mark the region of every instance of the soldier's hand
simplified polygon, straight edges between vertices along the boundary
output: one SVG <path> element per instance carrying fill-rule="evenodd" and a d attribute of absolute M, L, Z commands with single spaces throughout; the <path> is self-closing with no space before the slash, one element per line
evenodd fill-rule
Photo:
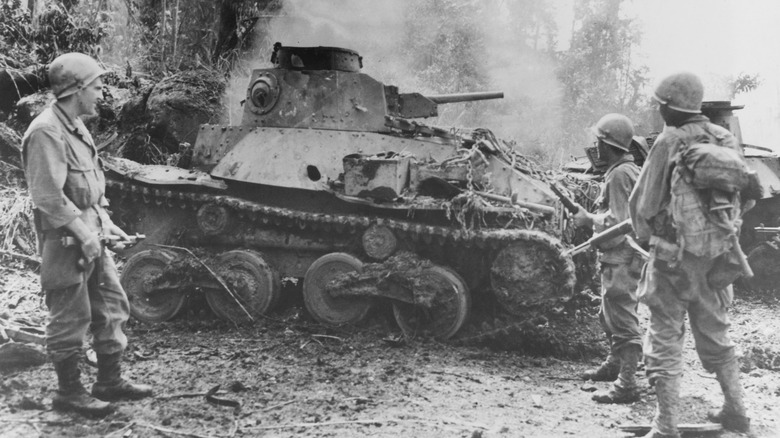
<path fill-rule="evenodd" d="M 122 241 L 127 241 L 131 238 L 119 227 L 112 223 L 106 227 L 105 226 L 104 232 L 106 236 L 117 236 Z"/>
<path fill-rule="evenodd" d="M 115 225 L 112 223 L 104 228 L 104 233 L 107 237 L 112 236 L 118 237 L 118 239 L 108 239 L 108 245 L 111 249 L 116 250 L 120 250 L 125 249 L 126 245 L 130 238 L 122 229 Z"/>
<path fill-rule="evenodd" d="M 745 201 L 743 206 L 742 209 L 743 214 L 750 210 L 751 209 L 756 205 L 756 200 L 754 199 L 749 199 Z"/>
<path fill-rule="evenodd" d="M 588 212 L 584 208 L 580 206 L 579 210 L 572 216 L 575 227 L 589 227 L 593 225 L 593 220 L 592 215 Z"/>
<path fill-rule="evenodd" d="M 100 241 L 99 237 L 97 233 L 91 233 L 88 238 L 80 243 L 80 246 L 84 260 L 88 263 L 90 263 L 94 260 L 100 256 L 102 250 Z"/>

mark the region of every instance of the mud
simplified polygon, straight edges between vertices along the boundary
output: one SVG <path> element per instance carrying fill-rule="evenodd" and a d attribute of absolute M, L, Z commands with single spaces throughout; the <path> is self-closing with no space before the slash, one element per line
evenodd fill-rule
<path fill-rule="evenodd" d="M 387 313 L 380 313 L 364 326 L 333 329 L 313 323 L 304 311 L 296 290 L 292 289 L 281 309 L 251 327 L 238 328 L 192 306 L 174 321 L 153 325 L 130 321 L 128 328 L 130 344 L 126 352 L 125 377 L 155 385 L 156 397 L 133 402 L 118 402 L 118 412 L 100 420 L 50 410 L 55 381 L 51 363 L 3 373 L 0 385 L 0 437 L 161 437 L 182 436 L 205 437 L 344 437 L 449 436 L 472 437 L 625 437 L 618 426 L 630 423 L 648 423 L 656 400 L 640 373 L 643 400 L 626 406 L 597 405 L 590 400 L 593 389 L 606 389 L 607 383 L 584 383 L 576 376 L 601 360 L 606 344 L 597 341 L 577 359 L 561 349 L 544 349 L 539 329 L 558 330 L 568 321 L 570 333 L 597 325 L 593 304 L 574 316 L 566 306 L 555 316 L 537 320 L 526 327 L 526 345 L 538 342 L 539 348 L 524 353 L 449 342 L 404 338 Z M 755 437 L 772 437 L 780 435 L 780 376 L 765 359 L 780 354 L 780 310 L 777 297 L 764 295 L 738 295 L 734 305 L 732 334 L 742 352 L 763 351 L 752 355 L 749 371 L 744 367 L 750 354 L 743 357 L 743 380 Z M 42 323 L 43 310 L 35 273 L 23 264 L 4 260 L 0 270 L 0 305 L 30 323 Z M 722 402 L 717 382 L 700 367 L 689 339 L 686 348 L 680 417 L 685 423 L 705 422 L 706 410 Z M 240 408 L 213 403 L 205 398 L 218 384 L 221 388 L 211 396 L 239 403 Z M 94 383 L 95 369 L 84 365 L 84 384 Z M 569 334 L 558 333 L 558 344 L 564 344 Z M 582 294 L 579 305 L 590 303 L 591 297 Z M 720 437 L 735 438 L 743 435 L 725 432 Z M 640 307 L 642 320 L 646 324 L 646 309 Z"/>

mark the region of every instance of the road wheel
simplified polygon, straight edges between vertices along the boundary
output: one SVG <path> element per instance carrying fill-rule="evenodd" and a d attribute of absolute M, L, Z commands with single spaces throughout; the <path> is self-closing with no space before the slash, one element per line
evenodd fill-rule
<path fill-rule="evenodd" d="M 120 281 L 129 299 L 131 315 L 142 321 L 155 323 L 169 320 L 177 314 L 183 305 L 186 297 L 184 292 L 178 288 L 166 288 L 164 283 L 159 281 L 165 269 L 175 258 L 175 254 L 169 251 L 160 249 L 140 251 L 128 259 L 124 266 Z"/>
<path fill-rule="evenodd" d="M 251 322 L 270 312 L 279 301 L 281 294 L 281 283 L 278 273 L 265 262 L 261 254 L 251 250 L 232 250 L 219 255 L 216 261 L 215 271 L 224 281 L 232 293 L 227 292 L 224 287 L 209 290 L 206 295 L 206 299 L 210 307 L 219 318 L 239 324 Z"/>
<path fill-rule="evenodd" d="M 340 274 L 350 272 L 361 272 L 363 264 L 360 260 L 353 256 L 345 253 L 331 253 L 318 258 L 308 269 L 304 277 L 303 290 L 304 303 L 309 313 L 318 321 L 325 324 L 334 326 L 357 323 L 364 319 L 372 305 L 371 298 L 354 296 L 346 297 L 332 297 L 326 290 L 326 285 Z"/>
<path fill-rule="evenodd" d="M 522 315 L 527 306 L 531 306 L 570 296 L 575 282 L 575 274 L 574 265 L 570 257 L 565 256 L 560 242 L 540 232 L 526 231 L 516 240 L 500 250 L 491 265 L 490 274 L 490 282 L 494 295 L 503 309 L 514 315 Z"/>
<path fill-rule="evenodd" d="M 434 293 L 430 307 L 400 302 L 393 303 L 394 316 L 399 326 L 406 335 L 412 337 L 418 336 L 431 337 L 444 340 L 453 336 L 461 327 L 468 317 L 471 305 L 471 296 L 465 281 L 455 272 L 448 267 L 433 266 L 422 271 L 419 277 L 419 287 L 428 293 Z"/>

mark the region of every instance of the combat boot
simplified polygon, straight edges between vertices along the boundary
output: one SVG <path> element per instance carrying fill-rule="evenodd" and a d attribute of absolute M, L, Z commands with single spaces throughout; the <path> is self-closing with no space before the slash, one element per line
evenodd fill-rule
<path fill-rule="evenodd" d="M 747 416 L 745 407 L 743 403 L 742 389 L 740 381 L 738 361 L 734 360 L 727 364 L 716 370 L 717 379 L 720 384 L 724 397 L 724 403 L 722 408 L 718 410 L 713 410 L 708 413 L 708 419 L 713 422 L 721 424 L 727 430 L 743 433 L 750 432 L 750 420 Z"/>
<path fill-rule="evenodd" d="M 638 364 L 641 354 L 641 348 L 637 346 L 631 346 L 621 349 L 618 353 L 618 357 L 620 361 L 619 375 L 609 390 L 596 393 L 591 398 L 598 403 L 613 404 L 624 404 L 634 402 L 640 400 L 640 393 L 636 383 L 636 373 Z"/>
<path fill-rule="evenodd" d="M 672 377 L 655 377 L 654 382 L 655 390 L 657 398 L 656 407 L 656 411 L 650 432 L 643 437 L 647 438 L 681 438 L 677 426 L 677 416 L 680 406 L 679 398 L 680 376 L 674 376 Z"/>
<path fill-rule="evenodd" d="M 611 382 L 617 380 L 620 370 L 620 360 L 611 353 L 610 353 L 603 363 L 597 368 L 586 371 L 581 375 L 583 380 L 602 381 L 607 381 Z"/>
<path fill-rule="evenodd" d="M 74 354 L 66 359 L 54 363 L 55 370 L 57 375 L 59 388 L 56 395 L 53 397 L 52 404 L 53 409 L 60 411 L 72 411 L 86 416 L 95 417 L 102 417 L 107 415 L 114 411 L 114 406 L 107 402 L 99 400 L 89 395 L 83 386 L 80 379 L 80 354 Z"/>
<path fill-rule="evenodd" d="M 97 381 L 93 384 L 92 391 L 92 395 L 102 400 L 111 401 L 123 399 L 130 400 L 135 400 L 151 396 L 153 392 L 151 385 L 135 384 L 130 382 L 121 377 L 121 360 L 122 352 L 110 354 L 97 354 L 98 370 Z"/>

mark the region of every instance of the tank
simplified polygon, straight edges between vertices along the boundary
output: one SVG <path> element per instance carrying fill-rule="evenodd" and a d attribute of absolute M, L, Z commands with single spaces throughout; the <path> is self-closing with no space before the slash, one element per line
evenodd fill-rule
<path fill-rule="evenodd" d="M 755 276 L 751 279 L 741 280 L 741 286 L 756 290 L 767 289 L 775 290 L 780 280 L 780 260 L 778 232 L 760 232 L 761 227 L 775 228 L 780 226 L 780 156 L 771 148 L 744 143 L 738 117 L 733 112 L 742 109 L 745 105 L 734 105 L 729 101 L 703 102 L 702 111 L 712 122 L 724 127 L 733 133 L 743 146 L 743 151 L 749 167 L 757 173 L 762 187 L 762 198 L 756 202 L 755 206 L 744 214 L 740 238 L 740 242 Z"/>
<path fill-rule="evenodd" d="M 446 128 L 423 124 L 419 119 L 436 116 L 440 104 L 501 98 L 502 92 L 479 92 L 438 95 L 404 93 L 361 72 L 363 58 L 353 50 L 334 47 L 289 47 L 275 44 L 269 68 L 254 69 L 249 82 L 240 126 L 201 125 L 186 168 L 143 164 L 107 156 L 107 192 L 117 222 L 129 232 L 146 234 L 146 240 L 128 252 L 121 279 L 130 299 L 132 315 L 144 321 L 164 321 L 176 315 L 190 292 L 201 291 L 217 316 L 239 323 L 254 321 L 272 311 L 282 296 L 281 279 L 301 281 L 304 305 L 313 318 L 326 325 L 357 324 L 378 308 L 391 305 L 394 318 L 406 334 L 450 338 L 475 315 L 490 314 L 490 321 L 519 321 L 529 307 L 542 306 L 570 295 L 575 281 L 573 262 L 564 252 L 561 205 L 549 186 L 549 176 L 488 129 Z"/>

